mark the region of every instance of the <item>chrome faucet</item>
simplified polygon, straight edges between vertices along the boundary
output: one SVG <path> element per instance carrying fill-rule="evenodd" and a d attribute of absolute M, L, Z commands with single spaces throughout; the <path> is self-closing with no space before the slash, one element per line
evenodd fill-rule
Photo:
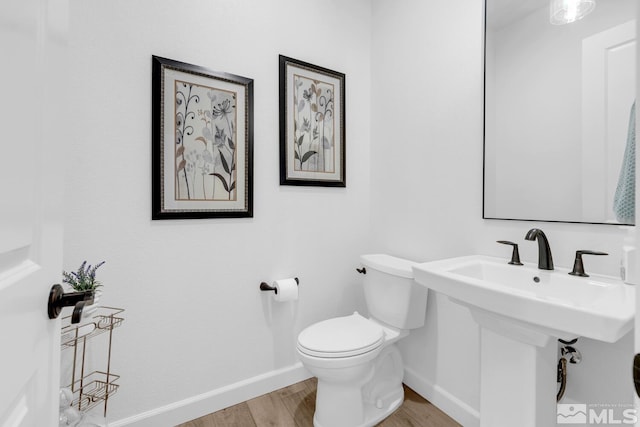
<path fill-rule="evenodd" d="M 527 232 L 525 239 L 532 241 L 537 239 L 539 250 L 538 268 L 545 270 L 554 270 L 552 255 L 550 247 L 546 236 L 542 230 L 534 228 Z"/>

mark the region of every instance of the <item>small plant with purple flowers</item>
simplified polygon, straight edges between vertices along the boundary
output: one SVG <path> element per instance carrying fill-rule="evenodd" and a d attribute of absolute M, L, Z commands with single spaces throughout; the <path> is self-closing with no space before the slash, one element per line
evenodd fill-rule
<path fill-rule="evenodd" d="M 63 282 L 70 285 L 75 291 L 81 291 L 94 290 L 103 285 L 96 278 L 96 270 L 103 265 L 105 261 L 100 262 L 94 266 L 88 265 L 85 259 L 76 272 L 70 272 L 63 271 Z"/>

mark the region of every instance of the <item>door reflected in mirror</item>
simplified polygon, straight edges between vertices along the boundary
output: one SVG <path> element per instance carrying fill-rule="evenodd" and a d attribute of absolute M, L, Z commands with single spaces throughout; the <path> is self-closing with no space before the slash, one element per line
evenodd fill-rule
<path fill-rule="evenodd" d="M 486 0 L 485 43 L 485 125 L 484 148 L 484 218 L 615 224 L 634 224 L 635 173 L 636 20 L 635 0 L 598 0 L 594 10 L 580 20 L 564 25 L 553 25 L 550 21 L 550 0 Z"/>

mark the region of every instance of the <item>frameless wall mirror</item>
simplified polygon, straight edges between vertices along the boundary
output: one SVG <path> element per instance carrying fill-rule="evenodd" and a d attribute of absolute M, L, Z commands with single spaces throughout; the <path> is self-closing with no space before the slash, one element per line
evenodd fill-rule
<path fill-rule="evenodd" d="M 612 224 L 634 224 L 635 160 L 630 152 L 635 144 L 636 44 L 636 0 L 485 0 L 485 128 L 484 151 L 484 218 Z"/>

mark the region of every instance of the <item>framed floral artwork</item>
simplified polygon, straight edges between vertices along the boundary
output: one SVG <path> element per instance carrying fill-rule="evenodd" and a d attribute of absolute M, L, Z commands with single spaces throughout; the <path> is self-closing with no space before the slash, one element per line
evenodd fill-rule
<path fill-rule="evenodd" d="M 248 78 L 209 69 L 164 58 L 152 56 L 152 219 L 228 218 L 253 217 L 253 80 Z"/>
<path fill-rule="evenodd" d="M 292 185 L 346 187 L 345 130 L 345 74 L 280 55 L 279 60 L 280 147 L 280 185 Z"/>

